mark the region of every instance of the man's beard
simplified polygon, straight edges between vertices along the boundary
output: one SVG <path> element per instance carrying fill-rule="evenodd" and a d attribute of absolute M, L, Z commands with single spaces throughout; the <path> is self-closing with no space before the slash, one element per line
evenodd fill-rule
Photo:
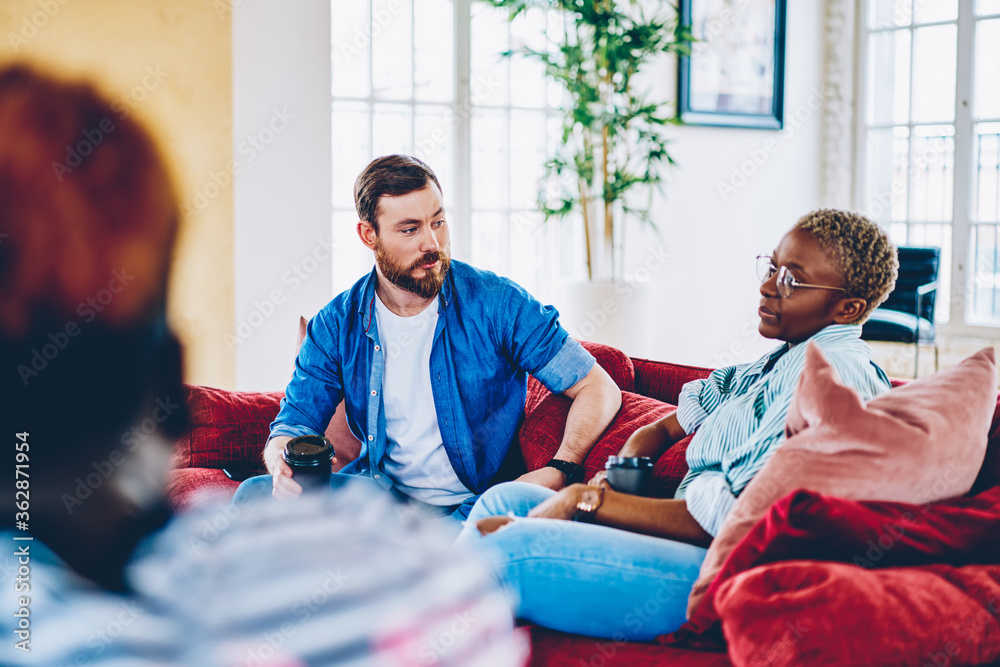
<path fill-rule="evenodd" d="M 432 298 L 438 294 L 450 268 L 450 248 L 445 248 L 440 251 L 428 253 L 408 267 L 404 267 L 392 260 L 385 251 L 380 239 L 376 239 L 375 254 L 376 261 L 383 275 L 393 284 L 424 298 Z M 440 265 L 429 270 L 424 269 L 426 275 L 420 279 L 413 277 L 413 272 L 424 265 L 433 263 L 440 260 Z"/>

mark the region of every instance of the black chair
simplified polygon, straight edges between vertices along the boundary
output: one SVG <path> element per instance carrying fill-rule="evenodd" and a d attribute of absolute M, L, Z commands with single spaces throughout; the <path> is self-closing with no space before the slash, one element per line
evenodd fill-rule
<path fill-rule="evenodd" d="M 938 368 L 938 347 L 935 341 L 934 315 L 938 274 L 940 259 L 940 249 L 936 247 L 898 247 L 899 273 L 895 287 L 885 302 L 873 312 L 863 326 L 861 338 L 868 341 L 877 341 L 913 343 L 915 349 L 914 378 L 917 377 L 920 344 L 934 344 L 935 372 Z"/>

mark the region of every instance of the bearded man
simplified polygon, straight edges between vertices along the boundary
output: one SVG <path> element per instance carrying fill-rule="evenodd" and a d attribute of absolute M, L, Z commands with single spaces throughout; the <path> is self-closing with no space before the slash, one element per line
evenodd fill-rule
<path fill-rule="evenodd" d="M 234 504 L 270 490 L 274 498 L 291 499 L 302 493 L 281 453 L 291 437 L 322 433 L 342 399 L 351 431 L 363 444 L 359 457 L 333 476 L 333 487 L 356 475 L 366 477 L 393 494 L 463 521 L 478 496 L 493 484 L 510 479 L 511 464 L 518 459 L 515 434 L 523 413 L 528 374 L 573 401 L 560 447 L 547 466 L 517 478 L 555 490 L 582 479 L 582 461 L 620 408 L 621 391 L 587 351 L 560 326 L 556 309 L 541 304 L 513 281 L 451 259 L 449 231 L 438 178 L 426 164 L 412 156 L 390 155 L 372 161 L 357 178 L 354 188 L 358 237 L 376 255 L 373 271 L 330 302 L 309 323 L 293 374 L 263 453 L 269 475 L 249 479 L 238 489 Z"/>

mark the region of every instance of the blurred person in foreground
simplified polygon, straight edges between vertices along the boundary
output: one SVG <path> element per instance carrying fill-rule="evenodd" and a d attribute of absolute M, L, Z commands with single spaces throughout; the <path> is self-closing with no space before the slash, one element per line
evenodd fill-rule
<path fill-rule="evenodd" d="M 186 429 L 179 344 L 166 323 L 166 290 L 179 217 L 175 190 L 156 145 L 134 119 L 120 117 L 90 85 L 60 82 L 25 65 L 0 66 L 0 394 L 3 398 L 2 435 L 8 442 L 4 475 L 16 481 L 0 498 L 0 635 L 0 664 L 210 664 L 497 664 L 523 663 L 524 646 L 512 636 L 510 613 L 479 560 L 449 548 L 449 533 L 413 511 L 401 512 L 389 495 L 354 486 L 290 503 L 243 507 L 238 515 L 209 509 L 172 520 L 164 489 L 173 441 Z M 206 522 L 217 528 L 213 541 L 203 539 Z"/>

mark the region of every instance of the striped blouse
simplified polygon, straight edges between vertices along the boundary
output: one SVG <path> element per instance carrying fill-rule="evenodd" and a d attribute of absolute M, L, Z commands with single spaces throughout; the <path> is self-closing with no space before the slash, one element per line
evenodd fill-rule
<path fill-rule="evenodd" d="M 690 513 L 708 533 L 715 535 L 741 492 L 767 461 L 785 437 L 786 416 L 804 366 L 806 345 L 785 343 L 755 362 L 717 369 L 708 378 L 687 383 L 681 390 L 677 415 L 679 423 L 686 433 L 696 432 L 686 453 L 689 470 L 675 496 L 685 499 Z M 888 378 L 872 360 L 870 347 L 860 339 L 862 325 L 829 325 L 807 340 L 818 345 L 845 384 L 855 389 L 865 401 L 891 388 Z"/>

